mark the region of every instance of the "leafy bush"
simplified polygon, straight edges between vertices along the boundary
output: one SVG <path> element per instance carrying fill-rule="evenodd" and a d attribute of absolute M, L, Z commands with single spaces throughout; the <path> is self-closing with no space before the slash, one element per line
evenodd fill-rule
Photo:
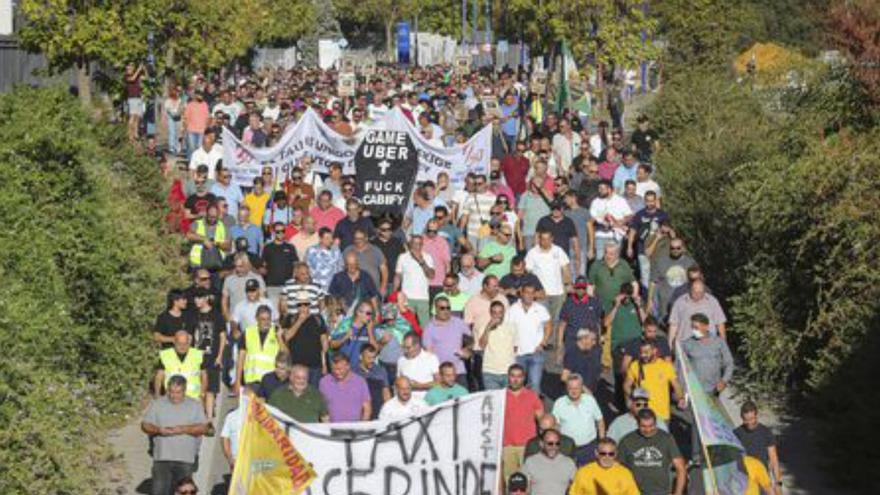
<path fill-rule="evenodd" d="M 787 398 L 810 409 L 797 409 L 799 415 L 809 411 L 824 419 L 823 439 L 834 471 L 848 484 L 877 492 L 876 482 L 858 474 L 880 462 L 872 444 L 874 425 L 880 418 L 877 399 L 867 397 L 880 340 L 877 330 L 880 314 L 880 148 L 880 133 L 875 116 L 858 107 L 860 88 L 845 71 L 833 70 L 816 73 L 805 89 L 785 90 L 772 94 L 732 82 L 729 76 L 692 69 L 671 79 L 651 112 L 662 132 L 663 147 L 656 160 L 665 195 L 664 204 L 707 273 L 709 285 L 726 303 L 732 318 L 731 336 L 745 364 L 740 385 L 750 393 Z M 840 441 L 859 438 L 860 442 Z"/>
<path fill-rule="evenodd" d="M 0 216 L 5 227 L 0 233 L 0 279 L 0 332 L 6 358 L 0 361 L 0 481 L 0 493 L 87 493 L 95 490 L 94 456 L 100 430 L 107 420 L 141 402 L 153 352 L 147 330 L 162 302 L 162 292 L 176 282 L 173 242 L 160 234 L 162 186 L 156 165 L 133 155 L 121 143 L 120 130 L 93 124 L 75 101 L 61 90 L 20 89 L 0 97 Z"/>

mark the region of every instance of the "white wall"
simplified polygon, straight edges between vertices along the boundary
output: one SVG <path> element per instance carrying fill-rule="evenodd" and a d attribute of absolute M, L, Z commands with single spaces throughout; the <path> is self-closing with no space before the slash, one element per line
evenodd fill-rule
<path fill-rule="evenodd" d="M 13 32 L 13 11 L 12 0 L 0 0 L 0 35 L 11 35 Z"/>

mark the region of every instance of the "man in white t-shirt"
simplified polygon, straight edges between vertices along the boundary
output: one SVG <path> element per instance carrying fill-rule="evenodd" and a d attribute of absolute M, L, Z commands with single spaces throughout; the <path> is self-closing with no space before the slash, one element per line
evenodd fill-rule
<path fill-rule="evenodd" d="M 633 213 L 626 200 L 622 197 L 614 193 L 612 183 L 606 179 L 599 183 L 598 190 L 599 195 L 592 202 L 590 208 L 590 215 L 594 223 L 594 256 L 596 260 L 601 260 L 604 255 L 606 243 L 613 242 L 620 244 L 627 230 L 627 225 Z"/>
<path fill-rule="evenodd" d="M 423 252 L 423 239 L 421 235 L 413 235 L 408 244 L 409 250 L 398 257 L 394 280 L 394 291 L 401 290 L 407 297 L 410 306 L 416 313 L 421 323 L 426 325 L 430 318 L 429 293 L 429 282 L 434 276 L 434 259 L 427 253 Z"/>
<path fill-rule="evenodd" d="M 527 270 L 535 275 L 541 283 L 547 297 L 547 306 L 551 319 L 555 319 L 558 315 L 564 301 L 565 296 L 571 287 L 572 281 L 569 257 L 565 251 L 553 242 L 553 234 L 548 231 L 540 231 L 538 235 L 538 244 L 527 253 L 525 260 Z"/>
<path fill-rule="evenodd" d="M 636 194 L 641 197 L 644 198 L 645 193 L 651 191 L 655 192 L 658 201 L 661 195 L 660 185 L 651 178 L 652 168 L 649 164 L 639 164 L 636 173 Z"/>
<path fill-rule="evenodd" d="M 544 353 L 544 346 L 550 342 L 552 330 L 552 320 L 548 311 L 544 306 L 535 302 L 536 287 L 526 284 L 520 290 L 520 300 L 512 305 L 508 313 L 508 320 L 516 329 L 516 362 L 525 368 L 527 373 L 528 385 L 535 393 L 540 394 L 541 382 L 545 358 Z"/>
<path fill-rule="evenodd" d="M 422 349 L 421 338 L 412 331 L 404 337 L 402 348 L 404 354 L 397 360 L 397 373 L 399 377 L 405 377 L 410 380 L 413 398 L 423 400 L 428 391 L 440 381 L 439 368 L 440 363 L 436 355 Z"/>
<path fill-rule="evenodd" d="M 203 138 L 202 145 L 192 153 L 188 167 L 188 169 L 194 180 L 196 170 L 200 164 L 208 165 L 208 179 L 212 180 L 216 180 L 216 166 L 223 156 L 223 152 L 222 147 L 216 144 L 216 137 L 213 131 L 206 131 Z"/>
<path fill-rule="evenodd" d="M 414 397 L 413 393 L 411 380 L 404 376 L 396 377 L 394 382 L 395 394 L 391 399 L 384 403 L 378 416 L 380 420 L 392 420 L 406 419 L 421 414 L 426 411 L 429 407 L 422 398 Z"/>

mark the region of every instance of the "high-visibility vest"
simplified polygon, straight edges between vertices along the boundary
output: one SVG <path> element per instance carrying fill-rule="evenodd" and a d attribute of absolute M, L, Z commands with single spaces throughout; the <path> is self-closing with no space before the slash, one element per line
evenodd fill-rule
<path fill-rule="evenodd" d="M 245 331 L 245 338 L 246 354 L 244 366 L 244 384 L 259 382 L 266 373 L 274 371 L 275 367 L 275 361 L 280 348 L 276 333 L 276 328 L 273 326 L 266 337 L 264 342 L 261 343 L 259 328 L 257 325 L 249 326 Z"/>
<path fill-rule="evenodd" d="M 201 243 L 195 243 L 191 248 L 189 256 L 190 264 L 195 267 L 201 266 L 202 262 L 202 255 L 204 251 L 204 245 Z M 214 243 L 224 242 L 226 239 L 225 227 L 221 219 L 216 223 Z M 207 230 L 206 221 L 203 219 L 198 219 L 195 224 L 195 233 L 201 236 L 206 236 Z"/>
<path fill-rule="evenodd" d="M 531 102 L 530 109 L 530 114 L 536 122 L 540 125 L 543 121 L 544 114 L 543 105 L 540 98 L 536 98 Z"/>
<path fill-rule="evenodd" d="M 202 391 L 201 380 L 201 368 L 204 354 L 202 350 L 191 348 L 188 351 L 183 361 L 181 361 L 174 347 L 172 347 L 160 351 L 160 360 L 164 369 L 166 391 L 171 377 L 177 375 L 183 376 L 187 380 L 186 395 L 195 399 L 199 400 Z"/>

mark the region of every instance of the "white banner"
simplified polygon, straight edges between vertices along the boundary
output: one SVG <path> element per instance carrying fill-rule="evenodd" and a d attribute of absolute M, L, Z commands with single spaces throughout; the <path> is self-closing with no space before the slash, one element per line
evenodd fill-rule
<path fill-rule="evenodd" d="M 267 408 L 287 432 L 295 449 L 312 465 L 318 476 L 305 493 L 309 495 L 336 495 L 342 493 L 365 495 L 411 494 L 447 494 L 451 493 L 485 495 L 496 493 L 500 474 L 504 412 L 506 391 L 500 390 L 473 394 L 435 406 L 422 415 L 404 420 L 324 424 L 304 424 L 296 422 L 272 407 Z"/>
<path fill-rule="evenodd" d="M 345 174 L 354 175 L 354 156 L 361 138 L 347 138 L 326 125 L 310 107 L 296 124 L 287 129 L 277 144 L 269 148 L 255 148 L 244 144 L 227 129 L 223 129 L 224 164 L 232 171 L 233 183 L 250 188 L 254 177 L 259 175 L 262 167 L 269 166 L 273 168 L 277 177 L 285 177 L 304 155 L 310 156 L 314 162 L 313 171 L 327 174 L 329 163 L 341 162 Z M 491 126 L 486 126 L 464 144 L 450 147 L 438 147 L 429 143 L 399 109 L 394 109 L 386 114 L 383 120 L 375 124 L 372 128 L 405 131 L 410 135 L 419 155 L 419 169 L 417 180 L 434 180 L 442 170 L 448 173 L 453 187 L 463 187 L 464 179 L 468 172 L 487 174 L 491 155 Z"/>

